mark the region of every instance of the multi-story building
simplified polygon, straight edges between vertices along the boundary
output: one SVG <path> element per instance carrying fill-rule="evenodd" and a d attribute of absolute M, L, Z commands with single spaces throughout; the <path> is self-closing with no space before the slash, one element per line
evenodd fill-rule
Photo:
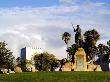
<path fill-rule="evenodd" d="M 21 59 L 32 60 L 32 58 L 36 52 L 37 53 L 39 54 L 44 52 L 43 51 L 41 48 L 33 47 L 24 47 L 26 48 L 22 48 L 21 51 Z"/>
<path fill-rule="evenodd" d="M 31 61 L 31 64 L 27 62 L 26 65 L 26 70 L 29 71 L 35 70 L 35 65 L 33 64 L 35 64 L 33 59 L 36 52 L 37 53 L 39 54 L 44 52 L 43 51 L 41 48 L 33 47 L 24 47 L 26 48 L 22 48 L 21 51 L 21 58 L 22 60 Z"/>

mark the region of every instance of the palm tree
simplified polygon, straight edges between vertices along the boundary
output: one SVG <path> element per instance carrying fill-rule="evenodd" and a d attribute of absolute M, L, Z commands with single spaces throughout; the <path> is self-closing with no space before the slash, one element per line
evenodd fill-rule
<path fill-rule="evenodd" d="M 62 36 L 62 40 L 64 40 L 64 41 L 67 46 L 68 49 L 68 43 L 70 39 L 71 35 L 67 32 L 64 32 Z M 68 59 L 68 55 L 67 53 L 67 57 Z"/>
<path fill-rule="evenodd" d="M 100 36 L 98 32 L 94 29 L 88 31 L 86 31 L 84 35 L 85 39 L 85 42 L 89 44 L 90 42 L 91 44 L 89 45 L 94 46 L 95 46 L 97 41 L 100 39 Z"/>
<path fill-rule="evenodd" d="M 100 36 L 98 32 L 94 29 L 90 30 L 89 30 L 84 33 L 85 43 L 85 44 L 84 48 L 87 54 L 87 57 L 89 57 L 90 60 L 94 58 L 95 55 L 97 50 L 95 44 L 96 46 L 96 42 L 100 39 Z M 87 60 L 88 60 L 89 59 L 87 59 Z"/>
<path fill-rule="evenodd" d="M 110 46 L 110 39 L 108 42 L 107 40 L 107 45 Z"/>
<path fill-rule="evenodd" d="M 73 62 L 74 62 L 74 56 L 77 49 L 77 45 L 76 44 L 72 44 L 70 48 L 69 46 L 66 51 L 67 51 L 71 59 L 69 60 Z"/>

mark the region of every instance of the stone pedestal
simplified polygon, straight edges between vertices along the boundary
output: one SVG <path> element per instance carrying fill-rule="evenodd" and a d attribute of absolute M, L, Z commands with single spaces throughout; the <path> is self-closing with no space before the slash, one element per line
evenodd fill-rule
<path fill-rule="evenodd" d="M 87 69 L 86 55 L 86 54 L 83 48 L 78 48 L 78 49 L 75 54 L 74 56 L 75 60 L 74 63 L 75 61 L 74 66 L 74 71 L 86 71 Z"/>
<path fill-rule="evenodd" d="M 62 66 L 61 70 L 64 71 L 71 71 L 71 62 L 67 62 L 69 63 L 64 63 L 66 64 Z"/>
<path fill-rule="evenodd" d="M 16 66 L 14 69 L 14 72 L 17 73 L 21 73 L 22 71 L 20 67 Z"/>
<path fill-rule="evenodd" d="M 96 65 L 92 63 L 88 63 L 86 60 L 86 54 L 83 48 L 78 48 L 78 49 L 75 54 L 74 56 L 75 60 L 74 59 L 74 64 L 71 62 L 66 63 L 62 66 L 61 70 L 64 71 L 73 71 L 71 70 L 78 71 L 102 71 L 101 67 L 99 66 L 101 65 Z"/>

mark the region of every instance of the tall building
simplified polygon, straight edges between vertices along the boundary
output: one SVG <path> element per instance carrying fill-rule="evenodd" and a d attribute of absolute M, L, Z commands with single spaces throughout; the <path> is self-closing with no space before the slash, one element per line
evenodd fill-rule
<path fill-rule="evenodd" d="M 35 71 L 36 70 L 35 67 L 35 63 L 33 59 L 34 58 L 34 54 L 37 53 L 39 54 L 44 52 L 43 51 L 41 48 L 33 47 L 24 47 L 26 48 L 22 48 L 21 51 L 21 59 L 23 60 L 27 60 L 25 67 L 26 65 L 26 69 L 24 70 L 29 71 Z M 27 62 L 31 60 L 31 63 Z"/>
<path fill-rule="evenodd" d="M 22 48 L 21 51 L 21 59 L 32 60 L 33 57 L 35 53 L 39 53 L 37 54 L 43 53 L 43 50 L 41 48 L 33 47 L 24 47 L 26 48 Z"/>

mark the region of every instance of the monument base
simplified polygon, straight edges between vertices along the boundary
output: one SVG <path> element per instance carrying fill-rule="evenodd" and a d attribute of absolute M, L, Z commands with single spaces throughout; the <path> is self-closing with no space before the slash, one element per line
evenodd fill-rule
<path fill-rule="evenodd" d="M 64 64 L 61 69 L 63 71 L 73 71 L 71 70 L 78 71 L 102 71 L 101 67 L 99 66 L 101 65 L 88 64 L 88 62 L 86 60 L 86 54 L 83 48 L 78 48 L 78 49 L 75 54 L 74 56 L 75 60 L 74 61 L 74 65 L 73 62 L 69 62 Z"/>

